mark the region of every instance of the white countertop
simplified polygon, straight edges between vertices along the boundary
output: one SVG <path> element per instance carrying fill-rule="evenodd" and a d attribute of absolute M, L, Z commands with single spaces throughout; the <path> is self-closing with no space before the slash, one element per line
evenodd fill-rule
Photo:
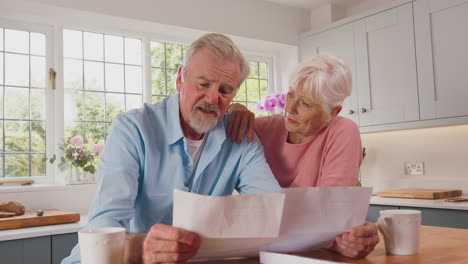
<path fill-rule="evenodd" d="M 22 228 L 6 230 L 0 230 L 0 241 L 4 241 L 11 240 L 28 238 L 44 236 L 62 234 L 70 233 L 74 233 L 78 231 L 84 227 L 87 222 L 87 215 L 80 215 L 80 222 L 66 224 L 62 224 L 42 226 L 34 227 Z"/>
<path fill-rule="evenodd" d="M 371 205 L 383 205 L 404 206 L 411 207 L 434 208 L 442 209 L 461 210 L 468 210 L 468 202 L 445 202 L 444 199 L 438 199 L 434 200 L 430 199 L 421 199 L 399 198 L 391 198 L 375 196 L 372 196 L 370 202 Z"/>

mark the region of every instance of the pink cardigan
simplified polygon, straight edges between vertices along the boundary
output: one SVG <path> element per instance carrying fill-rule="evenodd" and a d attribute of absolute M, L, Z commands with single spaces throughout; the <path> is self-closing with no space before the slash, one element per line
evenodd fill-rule
<path fill-rule="evenodd" d="M 322 187 L 329 186 L 355 186 L 357 182 L 359 167 L 362 161 L 362 146 L 359 131 L 357 126 L 352 120 L 338 116 L 332 120 L 330 124 L 311 140 L 302 144 L 291 144 L 286 141 L 287 137 L 287 132 L 285 128 L 283 115 L 272 115 L 274 116 L 261 117 L 256 119 L 256 131 L 263 145 L 267 161 L 280 185 L 283 187 L 314 186 Z"/>

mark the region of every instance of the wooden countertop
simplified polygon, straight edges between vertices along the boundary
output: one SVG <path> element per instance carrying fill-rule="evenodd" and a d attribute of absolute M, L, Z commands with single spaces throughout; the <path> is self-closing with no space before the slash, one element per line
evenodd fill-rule
<path fill-rule="evenodd" d="M 421 226 L 421 239 L 420 250 L 417 254 L 409 256 L 402 256 L 386 255 L 383 239 L 381 236 L 380 241 L 375 250 L 370 255 L 363 259 L 357 260 L 350 259 L 328 250 L 316 250 L 304 253 L 298 254 L 304 256 L 326 260 L 349 263 L 362 264 L 401 264 L 405 263 L 418 264 L 453 264 L 468 263 L 468 249 L 467 245 L 468 239 L 468 229 L 462 229 L 428 226 Z M 231 264 L 259 264 L 259 259 L 250 259 L 228 260 L 221 261 L 199 262 L 198 263 L 212 264 L 216 263 Z"/>

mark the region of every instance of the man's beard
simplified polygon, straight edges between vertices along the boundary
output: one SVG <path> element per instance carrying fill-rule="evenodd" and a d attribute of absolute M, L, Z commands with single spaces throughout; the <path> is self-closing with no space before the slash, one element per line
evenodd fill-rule
<path fill-rule="evenodd" d="M 209 104 L 204 101 L 199 101 L 192 110 L 191 118 L 189 121 L 190 126 L 198 133 L 203 134 L 208 132 L 213 129 L 217 125 L 220 112 L 219 106 L 216 104 Z M 211 111 L 216 113 L 216 116 L 213 117 L 209 116 L 204 116 L 197 112 L 199 107 L 207 111 Z"/>

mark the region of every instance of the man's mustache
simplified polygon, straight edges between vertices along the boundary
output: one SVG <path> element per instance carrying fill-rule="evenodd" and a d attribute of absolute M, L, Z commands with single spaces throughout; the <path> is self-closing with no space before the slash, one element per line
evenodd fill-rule
<path fill-rule="evenodd" d="M 205 101 L 200 101 L 194 106 L 193 111 L 194 111 L 199 107 L 207 111 L 211 111 L 215 112 L 218 117 L 220 113 L 220 109 L 218 105 L 216 104 L 210 104 Z"/>

